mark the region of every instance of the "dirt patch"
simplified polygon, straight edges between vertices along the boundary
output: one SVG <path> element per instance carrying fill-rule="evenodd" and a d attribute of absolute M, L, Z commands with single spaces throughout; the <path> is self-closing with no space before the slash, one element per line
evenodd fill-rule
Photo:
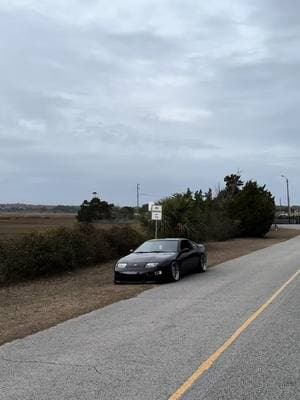
<path fill-rule="evenodd" d="M 50 327 L 66 320 L 105 306 L 120 300 L 130 298 L 154 286 L 150 284 L 144 285 L 113 285 L 112 281 L 113 275 L 113 262 L 103 264 L 55 277 L 7 286 L 0 288 L 0 344 L 14 340 Z M 251 252 L 291 238 L 299 235 L 300 231 L 284 229 L 277 231 L 272 231 L 263 239 L 236 239 L 224 242 L 212 242 L 208 244 L 209 258 L 209 267 L 231 259 L 247 254 Z"/>

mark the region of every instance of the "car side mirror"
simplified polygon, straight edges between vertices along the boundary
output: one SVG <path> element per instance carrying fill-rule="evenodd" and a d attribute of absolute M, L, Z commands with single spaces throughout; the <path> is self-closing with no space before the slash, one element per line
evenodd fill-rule
<path fill-rule="evenodd" d="M 186 248 L 185 248 L 181 250 L 181 253 L 185 253 L 189 252 L 190 249 Z"/>

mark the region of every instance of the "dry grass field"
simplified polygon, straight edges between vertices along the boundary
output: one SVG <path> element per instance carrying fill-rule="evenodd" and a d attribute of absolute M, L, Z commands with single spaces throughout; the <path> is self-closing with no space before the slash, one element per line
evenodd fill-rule
<path fill-rule="evenodd" d="M 0 212 L 0 240 L 3 238 L 11 238 L 21 236 L 27 233 L 34 232 L 44 232 L 50 229 L 54 229 L 62 227 L 72 227 L 77 223 L 76 214 L 64 213 L 17 213 L 19 212 L 3 213 Z M 107 229 L 115 225 L 119 225 L 121 224 L 105 223 L 96 223 L 95 226 L 103 229 Z M 138 224 L 133 223 L 130 225 L 139 230 Z"/>
<path fill-rule="evenodd" d="M 57 276 L 0 287 L 0 344 L 40 331 L 66 320 L 107 305 L 120 300 L 135 296 L 145 290 L 150 289 L 154 285 L 113 285 L 113 261 L 105 263 Z M 257 239 L 252 238 L 246 239 L 235 239 L 222 242 L 208 242 L 209 267 L 271 245 L 291 238 L 300 234 L 299 230 L 280 229 L 279 231 L 271 231 L 265 238 Z"/>
<path fill-rule="evenodd" d="M 51 229 L 62 227 L 72 227 L 76 222 L 76 218 L 75 214 L 51 213 L 19 213 L 0 213 L 0 238 L 7 238 L 19 236 L 31 232 L 42 232 Z"/>

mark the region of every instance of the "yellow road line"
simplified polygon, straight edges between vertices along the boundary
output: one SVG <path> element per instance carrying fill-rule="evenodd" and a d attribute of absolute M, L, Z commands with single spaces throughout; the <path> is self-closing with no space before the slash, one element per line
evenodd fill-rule
<path fill-rule="evenodd" d="M 230 338 L 226 340 L 224 344 L 214 353 L 205 361 L 204 361 L 192 375 L 176 390 L 176 392 L 169 397 L 169 400 L 178 400 L 182 397 L 184 393 L 188 391 L 192 386 L 207 370 L 211 368 L 216 361 L 232 344 L 241 334 L 275 299 L 299 274 L 300 270 L 298 270 L 295 274 L 276 291 L 272 296 L 251 315 L 234 333 Z"/>

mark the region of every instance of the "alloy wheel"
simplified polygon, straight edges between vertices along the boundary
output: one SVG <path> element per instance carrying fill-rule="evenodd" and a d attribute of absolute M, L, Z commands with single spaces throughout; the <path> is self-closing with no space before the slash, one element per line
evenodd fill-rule
<path fill-rule="evenodd" d="M 178 263 L 174 261 L 173 263 L 172 261 L 171 268 L 171 272 L 172 280 L 174 281 L 178 281 L 180 278 L 180 272 Z"/>

